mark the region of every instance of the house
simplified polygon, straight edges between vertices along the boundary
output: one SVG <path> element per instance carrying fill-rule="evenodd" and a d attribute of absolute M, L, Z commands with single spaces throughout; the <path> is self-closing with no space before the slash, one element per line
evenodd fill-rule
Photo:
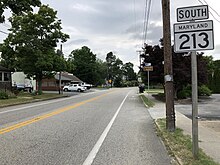
<path fill-rule="evenodd" d="M 2 66 L 0 66 L 0 90 L 6 90 L 4 91 L 9 90 L 13 89 L 12 88 L 11 74 L 11 70 L 8 69 Z"/>
<path fill-rule="evenodd" d="M 42 80 L 42 90 L 45 91 L 58 91 L 59 89 L 59 73 L 58 73 L 52 78 L 46 78 Z M 66 72 L 62 72 L 61 75 L 61 85 L 62 87 L 71 83 L 81 83 L 82 81 L 78 78 L 72 74 Z"/>

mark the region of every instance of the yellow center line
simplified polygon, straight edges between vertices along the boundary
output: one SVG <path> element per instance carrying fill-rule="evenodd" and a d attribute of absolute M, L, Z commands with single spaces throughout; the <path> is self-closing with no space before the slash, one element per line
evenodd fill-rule
<path fill-rule="evenodd" d="M 47 114 L 45 114 L 41 116 L 36 117 L 29 120 L 24 121 L 14 125 L 1 129 L 0 130 L 0 134 L 3 134 L 14 130 L 28 125 L 39 121 L 53 116 L 64 112 L 75 108 L 85 104 L 96 100 L 104 96 L 113 92 L 115 91 L 113 91 L 90 99 L 77 103 L 73 105 L 68 106 L 63 108 L 61 108 L 57 110 Z"/>

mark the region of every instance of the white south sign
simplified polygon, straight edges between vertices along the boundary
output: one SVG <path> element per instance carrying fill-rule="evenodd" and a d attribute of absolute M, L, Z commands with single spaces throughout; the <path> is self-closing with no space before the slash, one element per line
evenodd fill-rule
<path fill-rule="evenodd" d="M 207 20 L 209 21 L 203 21 L 187 23 L 182 23 L 174 24 L 174 51 L 177 52 L 185 52 L 201 50 L 210 50 L 214 49 L 214 45 L 213 28 L 213 21 L 211 20 Z"/>
<path fill-rule="evenodd" d="M 177 21 L 180 22 L 187 21 L 198 20 L 207 19 L 209 18 L 209 14 L 208 7 L 207 5 L 201 5 L 199 6 L 193 6 L 187 7 L 177 8 Z"/>

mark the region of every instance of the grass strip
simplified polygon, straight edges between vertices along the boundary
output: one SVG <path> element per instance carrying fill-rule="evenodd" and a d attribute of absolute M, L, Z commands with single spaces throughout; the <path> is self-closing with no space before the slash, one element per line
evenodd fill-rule
<path fill-rule="evenodd" d="M 12 105 L 16 105 L 25 103 L 29 103 L 37 100 L 45 100 L 52 99 L 56 98 L 65 97 L 65 95 L 53 94 L 47 93 L 40 95 L 33 95 L 29 93 L 23 93 L 19 94 L 16 98 L 2 99 L 0 102 L 0 107 L 8 106 Z"/>
<path fill-rule="evenodd" d="M 141 98 L 145 105 L 149 107 L 153 107 L 155 105 L 154 102 L 153 102 L 149 99 L 143 94 L 139 95 L 140 99 Z"/>
<path fill-rule="evenodd" d="M 200 149 L 199 150 L 199 155 L 197 160 L 193 158 L 192 149 L 192 144 L 191 137 L 188 135 L 184 135 L 182 130 L 178 128 L 177 127 L 175 132 L 170 132 L 166 130 L 166 120 L 164 119 L 159 119 L 156 121 L 157 127 L 158 135 L 161 136 L 164 142 L 168 149 L 170 154 L 174 156 L 179 160 L 180 164 L 187 165 L 219 165 L 218 163 L 214 162 L 214 160 L 208 156 Z"/>

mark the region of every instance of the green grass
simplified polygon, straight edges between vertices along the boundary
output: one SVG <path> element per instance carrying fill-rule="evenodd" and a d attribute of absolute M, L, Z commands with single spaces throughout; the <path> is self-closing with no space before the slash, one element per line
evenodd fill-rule
<path fill-rule="evenodd" d="M 8 106 L 13 105 L 21 104 L 24 103 L 28 103 L 38 100 L 45 100 L 57 98 L 64 97 L 66 96 L 64 95 L 44 93 L 41 95 L 35 95 L 28 93 L 24 93 L 22 92 L 18 94 L 16 98 L 12 98 L 0 100 L 0 107 Z"/>
<path fill-rule="evenodd" d="M 145 89 L 145 92 L 153 94 L 152 93 L 154 94 L 155 93 L 164 93 L 164 89 L 149 89 L 149 92 L 148 89 Z"/>
<path fill-rule="evenodd" d="M 146 105 L 149 107 L 153 107 L 155 105 L 154 102 L 153 102 L 149 99 L 143 94 L 141 94 L 140 97 L 145 104 Z"/>
<path fill-rule="evenodd" d="M 176 156 L 181 160 L 182 164 L 187 165 L 219 165 L 219 164 L 213 161 L 213 159 L 208 156 L 200 149 L 199 152 L 198 160 L 194 159 L 193 157 L 192 150 L 192 146 L 191 137 L 186 135 L 183 135 L 183 130 L 177 128 L 175 132 L 170 132 L 166 130 L 166 123 L 165 119 L 159 119 L 156 121 L 158 126 L 157 128 L 159 136 L 161 136 L 164 141 L 166 146 L 170 149 L 169 151 L 171 154 Z"/>

